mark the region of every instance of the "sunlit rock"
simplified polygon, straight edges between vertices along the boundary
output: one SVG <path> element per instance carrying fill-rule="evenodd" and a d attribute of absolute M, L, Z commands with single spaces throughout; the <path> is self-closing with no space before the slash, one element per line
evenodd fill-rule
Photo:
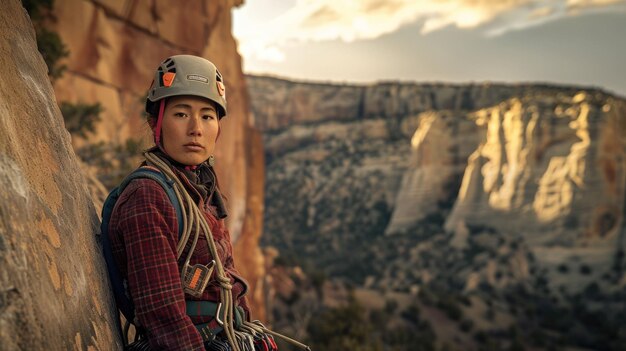
<path fill-rule="evenodd" d="M 3 10 L 0 15 L 0 62 L 3 74 L 0 84 L 0 181 L 3 189 L 0 193 L 0 343 L 2 350 L 121 350 L 121 344 L 116 330 L 113 300 L 109 290 L 107 274 L 97 239 L 99 220 L 89 193 L 88 185 L 74 153 L 49 80 L 45 63 L 37 50 L 34 30 L 26 12 L 17 0 L 3 1 Z"/>

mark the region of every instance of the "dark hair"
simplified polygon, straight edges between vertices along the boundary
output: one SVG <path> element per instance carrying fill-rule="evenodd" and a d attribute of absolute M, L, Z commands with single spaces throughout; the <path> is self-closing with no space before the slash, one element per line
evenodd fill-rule
<path fill-rule="evenodd" d="M 147 99 L 146 100 L 146 105 L 145 110 L 147 114 L 153 116 L 153 117 L 158 116 L 158 112 L 160 101 L 153 102 Z"/>
<path fill-rule="evenodd" d="M 146 120 L 148 124 L 148 126 L 152 129 L 156 126 L 157 118 L 155 115 L 150 114 L 146 114 Z"/>

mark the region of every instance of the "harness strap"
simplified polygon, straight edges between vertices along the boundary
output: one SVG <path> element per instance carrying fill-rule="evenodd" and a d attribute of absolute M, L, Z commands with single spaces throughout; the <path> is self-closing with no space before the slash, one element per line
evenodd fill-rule
<path fill-rule="evenodd" d="M 117 306 L 128 321 L 136 325 L 139 324 L 135 318 L 134 306 L 126 287 L 126 283 L 120 270 L 115 261 L 113 254 L 112 245 L 109 235 L 109 224 L 113 211 L 118 200 L 126 187 L 132 180 L 137 179 L 146 178 L 155 181 L 162 187 L 175 210 L 178 224 L 178 237 L 179 241 L 178 246 L 182 247 L 186 244 L 188 237 L 183 236 L 185 229 L 185 211 L 175 192 L 174 183 L 155 167 L 140 167 L 125 178 L 120 185 L 111 191 L 104 202 L 102 211 L 101 236 L 103 253 L 105 260 Z"/>
<path fill-rule="evenodd" d="M 186 300 L 186 314 L 191 317 L 208 316 L 212 316 L 216 318 L 212 321 L 207 323 L 197 324 L 195 326 L 198 331 L 205 342 L 213 340 L 217 334 L 224 330 L 223 326 L 225 315 L 225 310 L 221 308 L 223 304 L 210 301 L 204 301 Z M 238 305 L 235 309 L 235 325 L 237 329 L 242 325 L 244 320 L 244 313 Z"/>
<path fill-rule="evenodd" d="M 147 152 L 143 154 L 148 162 L 150 162 L 164 174 L 168 178 L 175 182 L 173 187 L 176 193 L 177 198 L 186 204 L 190 212 L 189 217 L 189 221 L 196 229 L 193 246 L 195 246 L 200 230 L 204 233 L 207 240 L 208 248 L 215 261 L 216 270 L 215 279 L 219 284 L 220 290 L 220 304 L 215 307 L 215 316 L 214 321 L 218 322 L 223 330 L 233 351 L 239 351 L 241 350 L 237 341 L 236 329 L 243 327 L 247 327 L 253 329 L 257 329 L 268 334 L 279 337 L 297 347 L 310 351 L 309 347 L 295 340 L 278 333 L 272 331 L 266 328 L 259 322 L 255 324 L 247 322 L 242 314 L 242 312 L 234 303 L 232 293 L 232 286 L 230 282 L 230 278 L 227 276 L 218 253 L 211 229 L 203 215 L 196 204 L 185 190 L 183 185 L 168 166 L 156 155 Z M 210 328 L 207 331 L 207 326 L 201 326 L 199 331 L 203 338 L 215 335 Z M 211 305 L 206 306 L 198 305 L 195 306 L 191 305 L 192 312 L 201 310 L 205 308 L 213 309 Z M 187 227 L 187 221 L 185 221 L 185 227 Z M 223 311 L 223 315 L 219 312 Z"/>
<path fill-rule="evenodd" d="M 167 179 L 164 174 L 154 167 L 147 166 L 143 166 L 133 172 L 123 180 L 121 184 L 117 189 L 118 194 L 120 195 L 129 183 L 133 180 L 140 178 L 147 178 L 155 181 L 162 187 L 175 210 L 178 224 L 178 235 L 180 240 L 183 235 L 184 227 L 184 223 L 183 210 L 174 190 L 174 183 L 171 179 Z"/>
<path fill-rule="evenodd" d="M 206 316 L 217 316 L 220 312 L 223 316 L 223 312 L 221 310 L 221 303 L 218 303 L 210 301 L 202 301 L 186 300 L 186 314 L 191 317 Z"/>

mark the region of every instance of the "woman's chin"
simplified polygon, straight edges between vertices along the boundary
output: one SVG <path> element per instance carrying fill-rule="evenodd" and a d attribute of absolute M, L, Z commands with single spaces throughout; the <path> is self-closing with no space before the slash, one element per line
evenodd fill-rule
<path fill-rule="evenodd" d="M 170 155 L 174 160 L 184 165 L 189 166 L 195 166 L 200 164 L 208 159 L 208 156 L 207 158 L 203 158 L 202 156 L 194 154 L 190 155 L 186 154 L 188 155 L 184 155 L 180 156 L 179 155 L 173 156 Z"/>

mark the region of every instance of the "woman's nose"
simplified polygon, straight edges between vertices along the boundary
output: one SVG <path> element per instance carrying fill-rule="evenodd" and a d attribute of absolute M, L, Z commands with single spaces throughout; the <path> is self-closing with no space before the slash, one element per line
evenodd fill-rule
<path fill-rule="evenodd" d="M 194 115 L 189 121 L 189 134 L 192 135 L 197 136 L 201 136 L 202 134 L 202 125 L 200 122 L 200 117 L 196 115 Z"/>

